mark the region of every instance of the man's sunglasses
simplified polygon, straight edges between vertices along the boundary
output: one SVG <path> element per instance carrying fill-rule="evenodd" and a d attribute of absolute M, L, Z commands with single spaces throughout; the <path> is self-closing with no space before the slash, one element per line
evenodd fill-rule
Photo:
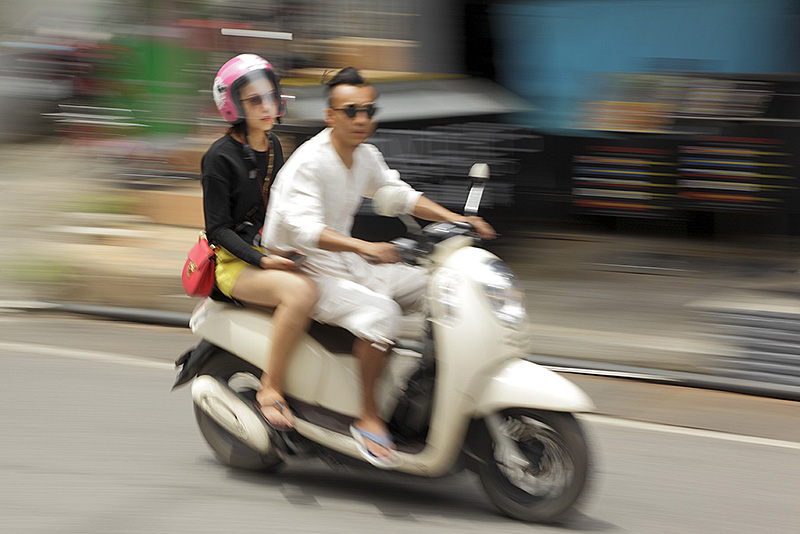
<path fill-rule="evenodd" d="M 355 118 L 358 112 L 362 112 L 366 113 L 367 117 L 371 119 L 379 109 L 374 103 L 365 104 L 363 107 L 357 107 L 354 103 L 340 108 L 333 108 L 334 110 L 343 112 L 351 119 Z"/>
<path fill-rule="evenodd" d="M 251 97 L 243 99 L 242 100 L 252 106 L 255 107 L 261 106 L 265 101 L 272 103 L 277 102 L 277 93 L 273 91 L 269 93 L 261 95 L 255 95 Z"/>

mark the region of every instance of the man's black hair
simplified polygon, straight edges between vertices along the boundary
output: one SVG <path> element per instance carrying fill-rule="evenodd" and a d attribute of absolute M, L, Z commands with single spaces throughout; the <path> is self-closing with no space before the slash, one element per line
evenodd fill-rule
<path fill-rule="evenodd" d="M 367 85 L 359 70 L 353 67 L 345 67 L 324 84 L 326 85 L 325 92 L 328 99 L 328 105 L 331 106 L 331 94 L 334 88 L 339 85 L 347 85 L 360 86 Z"/>

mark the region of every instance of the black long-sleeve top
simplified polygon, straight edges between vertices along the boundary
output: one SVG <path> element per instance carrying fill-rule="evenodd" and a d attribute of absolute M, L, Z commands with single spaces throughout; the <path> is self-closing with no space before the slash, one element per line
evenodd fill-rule
<path fill-rule="evenodd" d="M 212 144 L 203 157 L 201 163 L 204 213 L 206 234 L 211 243 L 222 246 L 234 255 L 252 265 L 259 266 L 262 254 L 251 247 L 255 238 L 263 224 L 266 211 L 261 189 L 261 180 L 249 177 L 252 165 L 244 156 L 242 144 L 235 140 L 229 133 Z M 272 177 L 276 176 L 284 161 L 281 145 L 275 133 L 269 132 L 274 152 Z M 267 152 L 256 152 L 256 160 L 260 177 L 266 176 L 268 161 Z M 258 206 L 250 216 L 246 217 L 254 206 Z"/>

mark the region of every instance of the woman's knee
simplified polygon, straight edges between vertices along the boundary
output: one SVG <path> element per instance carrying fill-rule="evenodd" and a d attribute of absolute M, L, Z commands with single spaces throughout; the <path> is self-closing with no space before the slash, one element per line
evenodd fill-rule
<path fill-rule="evenodd" d="M 318 294 L 316 285 L 313 280 L 304 275 L 297 274 L 291 277 L 291 281 L 284 286 L 284 297 L 281 301 L 285 304 L 299 310 L 304 310 L 309 313 L 318 300 Z"/>

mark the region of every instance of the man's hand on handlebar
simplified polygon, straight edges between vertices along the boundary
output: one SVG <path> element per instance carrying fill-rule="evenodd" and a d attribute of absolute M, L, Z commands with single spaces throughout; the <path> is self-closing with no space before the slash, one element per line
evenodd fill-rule
<path fill-rule="evenodd" d="M 366 242 L 360 249 L 359 254 L 371 263 L 377 264 L 384 263 L 395 263 L 401 260 L 395 245 L 387 242 Z"/>
<path fill-rule="evenodd" d="M 473 227 L 480 238 L 488 240 L 496 238 L 496 233 L 492 226 L 479 216 L 465 216 L 457 222 L 465 222 L 466 223 Z"/>

